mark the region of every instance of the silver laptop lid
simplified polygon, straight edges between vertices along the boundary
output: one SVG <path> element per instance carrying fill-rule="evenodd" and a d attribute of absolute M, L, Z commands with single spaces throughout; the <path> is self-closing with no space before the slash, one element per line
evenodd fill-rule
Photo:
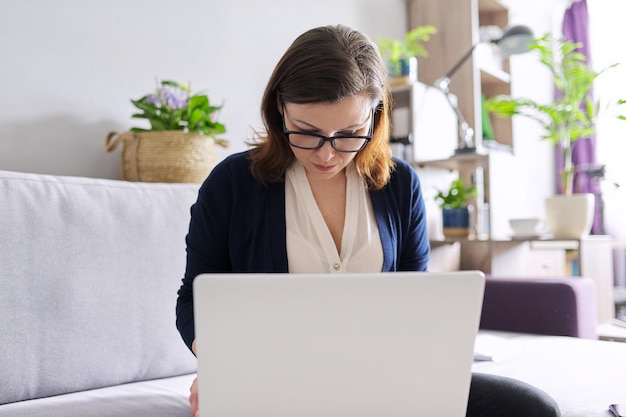
<path fill-rule="evenodd" d="M 194 282 L 194 300 L 198 364 L 199 404 L 201 417 L 303 417 L 391 416 L 395 417 L 440 416 L 465 416 L 470 381 L 474 342 L 479 323 L 485 277 L 479 272 L 464 271 L 449 273 L 309 274 L 208 274 L 198 276 Z"/>

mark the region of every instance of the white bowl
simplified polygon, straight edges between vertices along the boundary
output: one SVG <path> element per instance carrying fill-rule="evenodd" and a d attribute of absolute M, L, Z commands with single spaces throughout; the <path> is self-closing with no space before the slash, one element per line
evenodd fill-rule
<path fill-rule="evenodd" d="M 515 219 L 509 219 L 509 224 L 515 236 L 533 236 L 539 234 L 542 223 L 541 219 L 535 218 L 517 218 Z"/>

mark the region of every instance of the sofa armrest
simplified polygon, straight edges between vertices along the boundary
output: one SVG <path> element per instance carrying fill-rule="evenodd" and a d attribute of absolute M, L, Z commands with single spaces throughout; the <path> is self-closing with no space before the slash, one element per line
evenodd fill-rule
<path fill-rule="evenodd" d="M 595 285 L 592 279 L 586 277 L 546 278 L 509 278 L 488 276 L 486 282 L 480 328 L 487 330 L 496 330 L 526 333 L 575 337 L 597 339 L 597 306 Z"/>

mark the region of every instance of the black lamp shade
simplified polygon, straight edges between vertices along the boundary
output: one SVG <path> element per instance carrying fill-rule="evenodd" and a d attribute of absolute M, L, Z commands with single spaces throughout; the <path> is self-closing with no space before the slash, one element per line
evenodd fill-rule
<path fill-rule="evenodd" d="M 491 42 L 497 45 L 501 52 L 503 54 L 507 56 L 527 52 L 529 44 L 533 39 L 533 32 L 527 26 L 519 25 L 510 27 L 506 30 L 500 39 L 494 40 Z"/>

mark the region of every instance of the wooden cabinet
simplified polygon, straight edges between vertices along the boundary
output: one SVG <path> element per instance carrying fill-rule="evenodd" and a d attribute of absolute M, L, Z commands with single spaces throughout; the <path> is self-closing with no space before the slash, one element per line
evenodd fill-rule
<path fill-rule="evenodd" d="M 443 76 L 469 51 L 481 41 L 480 28 L 492 26 L 500 28 L 506 27 L 508 23 L 508 9 L 496 0 L 408 0 L 409 27 L 429 24 L 434 26 L 439 30 L 428 43 L 429 56 L 424 59 L 420 58 L 418 66 L 418 79 L 425 84 L 432 85 Z M 483 140 L 484 131 L 482 120 L 482 96 L 491 97 L 500 94 L 511 94 L 509 64 L 507 59 L 500 59 L 493 53 L 490 43 L 483 43 L 476 48 L 473 55 L 452 77 L 449 90 L 457 96 L 459 108 L 469 125 L 475 130 L 475 145 L 489 147 L 513 147 L 513 140 L 511 119 L 489 118 L 494 134 L 493 140 Z"/>

